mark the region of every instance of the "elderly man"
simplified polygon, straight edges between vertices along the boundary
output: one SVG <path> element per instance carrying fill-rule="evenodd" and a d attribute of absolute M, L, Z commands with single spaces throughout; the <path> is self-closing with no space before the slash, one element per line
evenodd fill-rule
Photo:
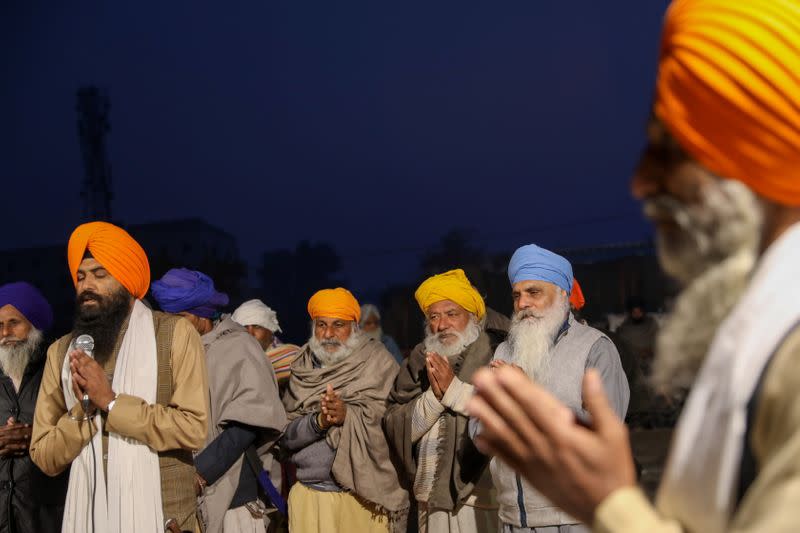
<path fill-rule="evenodd" d="M 281 332 L 276 312 L 258 299 L 252 299 L 241 304 L 233 313 L 231 317 L 233 321 L 246 328 L 249 334 L 256 338 L 261 346 L 272 365 L 280 388 L 283 389 L 288 382 L 291 364 L 299 353 L 301 347 L 291 344 L 283 343 L 277 338 L 276 334 Z"/>
<path fill-rule="evenodd" d="M 631 186 L 635 196 L 645 201 L 645 212 L 657 223 L 659 255 L 663 268 L 686 286 L 659 335 L 653 376 L 660 384 L 692 388 L 677 427 L 654 507 L 636 486 L 626 428 L 609 407 L 596 375 L 590 372 L 584 380 L 584 397 L 593 418 L 590 428 L 578 427 L 561 403 L 543 389 L 510 372 L 475 377 L 482 387 L 471 408 L 485 424 L 481 445 L 496 452 L 542 490 L 555 503 L 604 532 L 735 532 L 796 531 L 800 486 L 800 414 L 796 395 L 800 384 L 800 286 L 797 282 L 797 266 L 800 262 L 800 106 L 800 78 L 800 12 L 796 2 L 773 0 L 683 0 L 672 3 L 665 18 L 654 113 L 648 132 L 649 143 Z"/>
<path fill-rule="evenodd" d="M 360 326 L 365 335 L 382 342 L 398 363 L 402 365 L 404 357 L 394 338 L 384 332 L 382 328 L 380 310 L 373 304 L 366 303 L 361 306 L 361 317 Z"/>
<path fill-rule="evenodd" d="M 17 282 L 0 286 L 0 381 L 4 385 L 0 390 L 0 421 L 6 421 L 0 428 L 0 518 L 0 531 L 31 533 L 60 531 L 68 479 L 65 473 L 50 479 L 32 462 L 28 453 L 35 405 L 41 381 L 45 358 L 44 334 L 52 325 L 53 313 L 49 303 L 35 287 L 25 282 Z"/>
<path fill-rule="evenodd" d="M 426 318 L 425 340 L 417 345 L 403 364 L 393 387 L 384 423 L 389 440 L 401 463 L 418 505 L 420 531 L 461 533 L 496 532 L 498 528 L 496 501 L 492 498 L 492 481 L 487 466 L 488 458 L 478 452 L 469 437 L 465 405 L 473 391 L 471 379 L 476 369 L 488 365 L 496 348 L 506 334 L 495 330 L 483 330 L 487 312 L 483 300 L 460 268 L 428 278 L 417 289 L 415 297 Z"/>
<path fill-rule="evenodd" d="M 209 380 L 211 405 L 210 429 L 205 446 L 195 458 L 198 491 L 201 495 L 200 512 L 205 533 L 265 532 L 269 520 L 264 502 L 259 499 L 258 478 L 264 467 L 271 468 L 272 458 L 268 450 L 277 440 L 286 424 L 285 412 L 279 398 L 277 384 L 272 367 L 265 359 L 258 343 L 244 328 L 229 318 L 220 316 L 220 308 L 228 303 L 227 294 L 216 291 L 212 279 L 200 272 L 180 268 L 169 271 L 151 286 L 152 296 L 163 310 L 184 316 L 200 334 L 205 349 Z M 255 449 L 259 449 L 267 464 L 263 464 Z"/>
<path fill-rule="evenodd" d="M 499 346 L 491 363 L 494 368 L 513 365 L 550 392 L 580 417 L 585 416 L 581 386 L 584 371 L 594 368 L 602 378 L 602 384 L 611 399 L 612 408 L 623 419 L 629 403 L 629 387 L 615 346 L 602 332 L 576 321 L 570 310 L 570 293 L 574 284 L 571 264 L 566 259 L 550 251 L 531 244 L 519 248 L 512 256 L 508 269 L 515 312 L 507 341 Z M 577 519 L 561 511 L 516 474 L 506 463 L 493 458 L 491 465 L 492 477 L 498 493 L 499 513 L 504 532 L 535 531 L 558 531 L 562 533 L 586 531 Z"/>
<path fill-rule="evenodd" d="M 359 330 L 360 309 L 357 300 L 344 288 L 322 290 L 314 294 L 308 304 L 312 332 L 309 341 L 293 364 L 289 386 L 283 398 L 290 422 L 281 443 L 296 466 L 298 483 L 294 484 L 289 495 L 289 526 L 292 533 L 353 532 L 386 532 L 408 507 L 408 495 L 401 487 L 381 425 L 387 398 L 398 369 L 397 363 L 381 343 L 365 336 Z"/>
<path fill-rule="evenodd" d="M 30 453 L 34 462 L 48 475 L 57 475 L 71 465 L 63 528 L 63 532 L 113 531 L 128 532 L 196 529 L 196 504 L 192 452 L 202 446 L 206 436 L 208 412 L 206 368 L 199 336 L 188 321 L 151 310 L 141 302 L 151 281 L 146 253 L 124 230 L 102 221 L 79 225 L 70 238 L 67 252 L 70 271 L 78 294 L 74 330 L 50 346 L 36 407 Z M 90 355 L 75 345 L 80 335 L 92 336 L 94 345 Z"/>

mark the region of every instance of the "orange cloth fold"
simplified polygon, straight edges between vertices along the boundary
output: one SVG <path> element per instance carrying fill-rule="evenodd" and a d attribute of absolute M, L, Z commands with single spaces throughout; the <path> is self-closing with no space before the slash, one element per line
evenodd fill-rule
<path fill-rule="evenodd" d="M 317 292 L 311 297 L 308 303 L 308 311 L 311 318 L 314 319 L 319 317 L 336 318 L 349 321 L 359 322 L 361 314 L 360 310 L 360 306 L 358 302 L 351 292 L 346 289 L 340 287 L 333 289 L 324 289 Z"/>
<path fill-rule="evenodd" d="M 80 225 L 74 231 L 69 239 L 68 250 L 68 263 L 73 282 L 77 286 L 77 271 L 87 249 L 96 260 L 122 285 L 135 297 L 139 299 L 143 298 L 148 290 L 150 282 L 150 269 L 147 255 L 139 244 L 124 230 L 112 224 L 98 221 Z"/>
<path fill-rule="evenodd" d="M 585 299 L 581 287 L 578 282 L 577 279 L 573 279 L 573 284 L 569 299 L 571 305 L 575 310 L 579 310 L 583 308 L 585 304 Z"/>
<path fill-rule="evenodd" d="M 657 116 L 687 152 L 708 169 L 721 177 L 739 180 L 762 196 L 783 205 L 800 206 L 800 4 L 793 0 L 675 0 L 666 15 L 662 40 L 654 109 Z"/>

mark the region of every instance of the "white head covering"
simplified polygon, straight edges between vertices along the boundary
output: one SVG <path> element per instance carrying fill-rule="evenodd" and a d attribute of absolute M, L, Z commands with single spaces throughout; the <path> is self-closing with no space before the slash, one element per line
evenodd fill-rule
<path fill-rule="evenodd" d="M 243 326 L 253 325 L 257 325 L 276 333 L 281 331 L 277 318 L 276 312 L 266 305 L 259 299 L 252 299 L 241 304 L 232 314 L 232 320 Z"/>
<path fill-rule="evenodd" d="M 380 313 L 378 309 L 375 305 L 369 303 L 361 305 L 361 323 L 365 322 L 369 316 L 374 315 L 380 322 L 381 317 Z"/>

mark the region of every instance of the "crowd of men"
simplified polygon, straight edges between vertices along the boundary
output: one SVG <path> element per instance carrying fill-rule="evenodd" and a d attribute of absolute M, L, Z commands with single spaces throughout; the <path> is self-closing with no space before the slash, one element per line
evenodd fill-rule
<path fill-rule="evenodd" d="M 151 283 L 146 252 L 125 230 L 106 222 L 90 222 L 74 230 L 67 247 L 69 269 L 77 288 L 73 330 L 53 342 L 43 357 L 44 334 L 54 319 L 49 304 L 34 286 L 21 281 L 0 287 L 1 369 L 11 409 L 3 432 L 13 484 L 7 518 L 17 531 L 182 531 L 227 532 L 276 530 L 287 524 L 291 531 L 482 531 L 553 528 L 580 531 L 579 521 L 549 504 L 535 489 L 505 465 L 480 452 L 472 441 L 481 430 L 465 409 L 474 391 L 471 379 L 481 367 L 513 366 L 550 388 L 579 413 L 583 410 L 579 384 L 586 368 L 598 368 L 621 416 L 625 415 L 630 391 L 615 347 L 604 334 L 573 319 L 569 298 L 574 282 L 569 261 L 533 244 L 518 249 L 509 266 L 510 292 L 516 310 L 508 328 L 489 327 L 484 300 L 460 268 L 430 277 L 414 293 L 425 320 L 425 339 L 404 359 L 380 328 L 377 308 L 360 304 L 351 292 L 341 287 L 317 291 L 308 301 L 310 331 L 307 343 L 272 356 L 281 345 L 275 334 L 280 330 L 275 312 L 258 299 L 245 302 L 231 314 L 223 313 L 230 301 L 203 272 L 177 267 Z M 32 499 L 45 490 L 53 505 L 32 505 Z M 89 348 L 81 339 L 91 337 Z"/>
<path fill-rule="evenodd" d="M 685 286 L 656 342 L 653 378 L 660 386 L 690 389 L 655 505 L 638 488 L 624 419 L 631 393 L 617 349 L 607 335 L 575 319 L 571 309 L 583 300 L 567 259 L 531 243 L 516 250 L 508 265 L 511 320 L 496 316 L 460 268 L 434 275 L 420 284 L 414 296 L 424 317 L 425 339 L 404 358 L 380 328 L 380 313 L 341 287 L 319 290 L 308 299 L 309 337 L 303 347 L 280 343 L 278 317 L 264 302 L 249 300 L 227 315 L 228 299 L 207 275 L 190 268 L 175 268 L 151 283 L 147 253 L 126 231 L 106 222 L 90 222 L 75 229 L 67 245 L 67 265 L 77 291 L 73 328 L 46 347 L 54 317 L 49 303 L 35 287 L 23 281 L 0 286 L 0 505 L 0 532 L 261 532 L 396 532 L 648 532 L 796 531 L 800 498 L 800 410 L 794 396 L 800 385 L 800 285 L 795 282 L 800 252 L 800 6 L 790 0 L 676 0 L 666 15 L 655 103 L 645 151 L 631 187 L 657 225 L 661 265 Z"/>

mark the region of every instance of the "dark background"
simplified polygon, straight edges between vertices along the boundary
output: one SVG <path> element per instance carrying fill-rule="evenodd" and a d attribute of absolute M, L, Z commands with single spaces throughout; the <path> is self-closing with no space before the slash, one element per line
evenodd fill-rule
<path fill-rule="evenodd" d="M 489 276 L 476 282 L 501 308 L 507 299 L 501 283 L 504 258 L 519 245 L 531 242 L 559 249 L 589 248 L 649 241 L 651 234 L 627 185 L 642 145 L 656 68 L 660 27 L 667 1 L 582 2 L 402 2 L 270 2 L 241 4 L 196 2 L 84 3 L 66 6 L 13 1 L 0 6 L 0 57 L 4 76 L 0 85 L 0 161 L 4 222 L 0 249 L 66 245 L 71 230 L 84 219 L 80 191 L 84 173 L 77 130 L 76 90 L 93 84 L 108 92 L 111 104 L 107 157 L 113 168 L 112 220 L 125 226 L 175 220 L 202 220 L 234 237 L 239 256 L 218 273 L 218 285 L 232 293 L 234 306 L 247 296 L 264 296 L 298 336 L 309 291 L 333 282 L 346 283 L 360 299 L 387 304 L 409 294 L 422 275 L 469 259 Z M 213 269 L 216 262 L 185 264 L 173 256 L 154 265 L 154 276 L 170 266 Z M 63 280 L 67 268 L 52 251 L 44 266 Z M 412 330 L 418 316 L 394 312 Z M 620 307 L 625 290 L 610 301 Z M 4 277 L 25 277 L 19 269 Z"/>

